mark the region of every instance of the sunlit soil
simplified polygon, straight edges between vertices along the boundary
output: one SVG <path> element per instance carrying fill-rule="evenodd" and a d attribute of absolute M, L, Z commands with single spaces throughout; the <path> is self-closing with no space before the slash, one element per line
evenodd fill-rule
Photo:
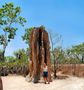
<path fill-rule="evenodd" d="M 2 77 L 3 85 L 4 89 L 2 90 L 84 90 L 84 78 L 73 77 L 69 76 L 69 78 L 62 79 L 58 79 L 54 80 L 49 84 L 40 83 L 36 84 L 35 84 L 32 82 L 27 82 L 24 77 L 20 76 L 18 76 L 12 75 L 14 76 L 10 76 Z"/>

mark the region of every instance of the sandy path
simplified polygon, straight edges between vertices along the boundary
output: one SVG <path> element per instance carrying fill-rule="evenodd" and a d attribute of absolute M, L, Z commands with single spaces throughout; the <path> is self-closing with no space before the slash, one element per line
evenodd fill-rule
<path fill-rule="evenodd" d="M 9 76 L 5 77 L 2 77 L 3 84 L 4 90 L 84 90 L 84 78 L 70 77 L 69 78 L 60 80 L 60 79 L 55 80 L 49 84 L 40 83 L 36 84 L 30 83 L 25 81 L 25 78 L 21 76 Z"/>

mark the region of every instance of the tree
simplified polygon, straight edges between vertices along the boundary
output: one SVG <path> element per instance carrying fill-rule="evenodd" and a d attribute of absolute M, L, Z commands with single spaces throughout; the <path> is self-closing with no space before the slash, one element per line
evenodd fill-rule
<path fill-rule="evenodd" d="M 67 52 L 69 57 L 75 58 L 75 62 L 74 60 L 75 63 L 80 63 L 78 62 L 84 63 L 84 43 L 81 43 L 81 44 L 73 46 L 71 47 L 73 48 L 68 49 Z"/>
<path fill-rule="evenodd" d="M 53 49 L 57 47 L 56 46 L 61 48 L 62 43 L 62 39 L 61 35 L 57 34 L 58 33 L 54 33 L 50 31 L 49 32 L 50 39 L 51 45 L 51 51 L 54 61 L 53 59 L 54 63 L 54 78 L 58 77 L 56 75 L 56 69 L 57 61 L 56 63 L 57 58 L 55 53 L 57 52 Z"/>
<path fill-rule="evenodd" d="M 14 52 L 14 56 L 16 57 L 16 60 L 25 61 L 27 61 L 27 55 L 25 50 L 23 49 L 19 49 L 18 51 Z"/>
<path fill-rule="evenodd" d="M 82 60 L 82 63 L 84 63 L 83 61 L 84 57 L 83 54 L 84 56 L 84 43 L 81 44 L 73 46 L 69 49 L 67 49 L 67 54 L 69 63 L 72 64 L 73 73 L 75 76 L 76 72 L 75 74 L 76 67 L 76 64 L 80 64 Z M 79 72 L 78 71 L 78 73 L 79 73 Z"/>
<path fill-rule="evenodd" d="M 30 42 L 29 41 L 30 36 L 31 32 L 34 28 L 35 27 L 29 27 L 31 28 L 27 28 L 25 29 L 25 33 L 22 37 L 22 38 L 25 42 L 25 43 L 29 45 Z"/>
<path fill-rule="evenodd" d="M 4 56 L 6 48 L 9 42 L 13 39 L 14 39 L 14 38 L 16 34 L 16 31 L 19 29 L 15 26 L 18 24 L 21 24 L 19 25 L 24 26 L 24 24 L 26 21 L 26 19 L 20 16 L 21 10 L 21 8 L 17 6 L 16 8 L 13 3 L 6 3 L 3 5 L 2 6 L 0 9 L 0 29 L 2 30 L 1 33 L 3 34 L 0 34 L 0 44 L 3 45 L 3 59 L 4 61 Z"/>
<path fill-rule="evenodd" d="M 58 47 L 54 49 L 54 53 L 56 58 L 56 65 L 62 63 L 64 63 L 65 57 L 65 52 L 62 48 Z"/>
<path fill-rule="evenodd" d="M 2 52 L 4 51 L 0 50 L 0 61 L 3 61 Z"/>
<path fill-rule="evenodd" d="M 26 28 L 25 31 L 25 33 L 22 37 L 22 38 L 26 43 L 27 44 L 29 45 L 30 44 L 29 39 L 30 39 L 30 35 L 32 31 L 35 27 L 29 27 L 31 28 Z M 42 25 L 39 27 L 44 29 L 46 28 Z"/>

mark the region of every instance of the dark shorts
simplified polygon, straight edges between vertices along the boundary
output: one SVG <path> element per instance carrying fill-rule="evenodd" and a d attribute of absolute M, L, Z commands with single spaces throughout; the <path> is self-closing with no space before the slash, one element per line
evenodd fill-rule
<path fill-rule="evenodd" d="M 43 72 L 43 77 L 48 77 L 48 72 Z"/>

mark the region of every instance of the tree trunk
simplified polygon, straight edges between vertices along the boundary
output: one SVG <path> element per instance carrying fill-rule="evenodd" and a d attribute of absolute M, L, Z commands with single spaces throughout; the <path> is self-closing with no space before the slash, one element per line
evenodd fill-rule
<path fill-rule="evenodd" d="M 2 60 L 5 61 L 5 51 L 3 51 L 2 54 Z"/>
<path fill-rule="evenodd" d="M 2 59 L 4 63 L 5 59 L 5 54 L 6 46 L 3 46 L 2 58 L 4 59 Z"/>
<path fill-rule="evenodd" d="M 54 59 L 54 79 L 57 77 L 56 72 L 56 62 L 55 55 L 53 53 Z"/>
<path fill-rule="evenodd" d="M 82 65 L 84 62 L 84 56 L 82 56 Z"/>
<path fill-rule="evenodd" d="M 4 56 L 5 52 L 6 51 L 2 51 L 0 54 L 0 61 L 3 62 L 5 61 L 5 57 L 4 59 L 5 55 Z"/>

